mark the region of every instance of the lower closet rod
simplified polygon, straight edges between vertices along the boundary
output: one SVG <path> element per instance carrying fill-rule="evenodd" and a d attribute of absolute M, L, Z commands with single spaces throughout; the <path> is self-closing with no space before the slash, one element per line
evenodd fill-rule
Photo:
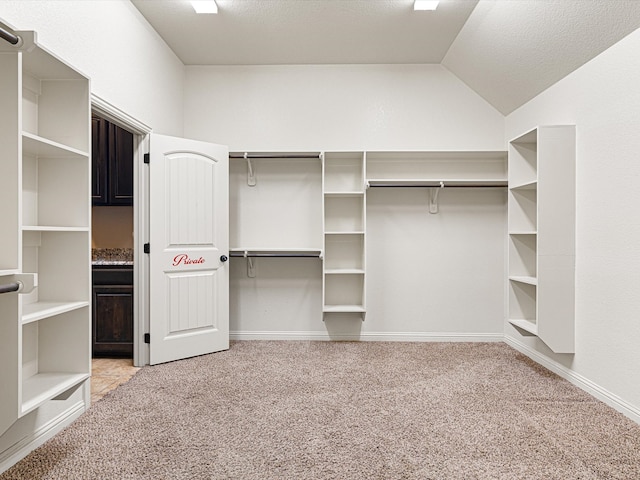
<path fill-rule="evenodd" d="M 242 252 L 233 252 L 229 254 L 232 257 L 261 257 L 284 258 L 318 258 L 321 256 L 317 253 L 311 253 L 307 254 L 303 253 L 292 254 L 276 253 L 251 253 L 245 254 Z"/>
<path fill-rule="evenodd" d="M 11 282 L 13 283 L 9 283 L 1 285 L 0 286 L 0 294 L 5 293 L 7 293 L 16 292 L 20 290 L 21 284 L 17 282 Z"/>

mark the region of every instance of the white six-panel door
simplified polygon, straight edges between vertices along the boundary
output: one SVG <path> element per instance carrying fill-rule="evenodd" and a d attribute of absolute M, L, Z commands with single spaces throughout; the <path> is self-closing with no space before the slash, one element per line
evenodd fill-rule
<path fill-rule="evenodd" d="M 186 139 L 152 134 L 150 141 L 150 164 L 149 168 L 150 190 L 150 363 L 155 364 L 228 349 L 229 345 L 229 271 L 227 262 L 229 245 L 228 216 L 228 147 Z"/>

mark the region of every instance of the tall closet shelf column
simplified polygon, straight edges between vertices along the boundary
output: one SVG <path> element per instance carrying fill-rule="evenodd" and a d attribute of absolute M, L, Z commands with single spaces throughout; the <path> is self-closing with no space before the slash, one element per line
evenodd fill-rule
<path fill-rule="evenodd" d="M 508 277 L 508 322 L 522 334 L 535 335 L 556 353 L 573 353 L 575 349 L 575 167 L 576 160 L 575 126 L 571 125 L 537 126 L 509 142 L 508 239 L 509 272 Z"/>
<path fill-rule="evenodd" d="M 17 328 L 9 333 L 12 338 L 3 338 L 3 348 L 9 347 L 17 354 L 4 363 L 0 379 L 7 394 L 2 396 L 8 407 L 20 417 L 61 396 L 61 403 L 91 376 L 91 318 L 90 305 L 91 287 L 90 188 L 91 184 L 90 79 L 38 44 L 35 32 L 16 32 L 23 40 L 22 46 L 7 52 L 5 45 L 0 45 L 5 61 L 2 68 L 10 67 L 9 58 L 18 81 L 4 84 L 0 93 L 13 100 L 6 105 L 18 105 L 14 110 L 5 112 L 8 119 L 15 116 L 12 155 L 17 154 L 19 213 L 16 225 L 19 241 L 20 268 L 25 273 L 37 276 L 37 288 L 18 297 L 17 308 L 12 309 Z M 55 425 L 59 420 L 46 419 L 51 410 L 45 409 L 36 414 Z"/>
<path fill-rule="evenodd" d="M 323 312 L 325 320 L 330 315 L 339 318 L 351 317 L 364 320 L 366 312 L 366 253 L 365 249 L 366 215 L 366 190 L 365 186 L 366 168 L 366 152 L 324 152 L 323 157 L 323 220 L 324 242 L 323 287 Z"/>

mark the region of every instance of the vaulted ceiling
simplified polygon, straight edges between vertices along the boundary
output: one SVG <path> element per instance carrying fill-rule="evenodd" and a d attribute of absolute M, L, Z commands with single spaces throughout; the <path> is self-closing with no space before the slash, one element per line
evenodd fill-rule
<path fill-rule="evenodd" d="M 635 30 L 640 27 L 640 0 L 442 0 L 436 11 L 414 12 L 412 0 L 217 0 L 219 11 L 218 15 L 197 15 L 187 0 L 131 0 L 134 4 L 185 65 L 350 64 L 370 64 L 439 63 L 451 71 L 501 112 L 507 114 Z"/>

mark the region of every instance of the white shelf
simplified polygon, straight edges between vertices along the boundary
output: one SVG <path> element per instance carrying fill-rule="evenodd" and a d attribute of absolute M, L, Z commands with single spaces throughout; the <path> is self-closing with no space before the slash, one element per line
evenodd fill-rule
<path fill-rule="evenodd" d="M 346 268 L 342 269 L 338 268 L 333 268 L 331 269 L 325 269 L 324 273 L 328 275 L 337 275 L 356 274 L 360 274 L 364 275 L 366 270 L 362 269 L 356 269 Z"/>
<path fill-rule="evenodd" d="M 23 153 L 33 155 L 38 157 L 61 158 L 71 158 L 86 159 L 90 156 L 88 153 L 53 141 L 25 131 L 22 132 L 23 144 Z"/>
<path fill-rule="evenodd" d="M 91 228 L 87 227 L 80 227 L 58 226 L 51 226 L 29 225 L 24 225 L 22 228 L 23 231 L 49 232 L 89 232 Z"/>
<path fill-rule="evenodd" d="M 18 273 L 18 269 L 12 269 L 8 270 L 0 270 L 0 277 L 5 276 L 13 275 L 17 273 Z"/>
<path fill-rule="evenodd" d="M 471 178 L 467 179 L 460 178 L 456 179 L 448 179 L 442 178 L 438 179 L 428 178 L 406 178 L 402 179 L 392 178 L 367 179 L 367 185 L 370 187 L 380 187 L 384 186 L 395 187 L 428 187 L 432 188 L 463 187 L 507 187 L 508 183 L 506 178 L 494 179 Z"/>
<path fill-rule="evenodd" d="M 509 323 L 533 335 L 538 335 L 538 329 L 536 324 L 530 321 L 522 319 L 509 319 Z"/>
<path fill-rule="evenodd" d="M 515 185 L 510 185 L 510 189 L 513 190 L 533 190 L 537 189 L 537 186 L 538 182 L 536 181 L 530 181 L 528 182 L 527 182 Z"/>
<path fill-rule="evenodd" d="M 82 382 L 91 376 L 87 373 L 40 373 L 24 380 L 23 386 L 21 414 L 23 415 L 38 407 L 47 401 L 63 393 L 74 386 Z"/>
<path fill-rule="evenodd" d="M 538 282 L 536 277 L 528 276 L 509 276 L 509 280 L 513 281 L 527 284 L 536 286 Z"/>
<path fill-rule="evenodd" d="M 67 312 L 85 307 L 89 305 L 89 301 L 71 302 L 59 302 L 43 301 L 24 305 L 23 308 L 22 323 L 26 324 L 37 321 Z"/>
<path fill-rule="evenodd" d="M 537 231 L 533 230 L 516 230 L 515 231 L 511 231 L 510 230 L 509 235 L 537 235 Z"/>
<path fill-rule="evenodd" d="M 362 235 L 364 234 L 364 230 L 360 230 L 342 231 L 338 231 L 330 230 L 332 231 L 327 231 L 326 230 L 325 235 Z"/>
<path fill-rule="evenodd" d="M 325 190 L 324 195 L 328 197 L 356 197 L 361 196 L 365 193 L 362 191 L 326 191 Z"/>
<path fill-rule="evenodd" d="M 326 305 L 322 308 L 324 313 L 365 313 L 366 309 L 361 305 Z"/>

